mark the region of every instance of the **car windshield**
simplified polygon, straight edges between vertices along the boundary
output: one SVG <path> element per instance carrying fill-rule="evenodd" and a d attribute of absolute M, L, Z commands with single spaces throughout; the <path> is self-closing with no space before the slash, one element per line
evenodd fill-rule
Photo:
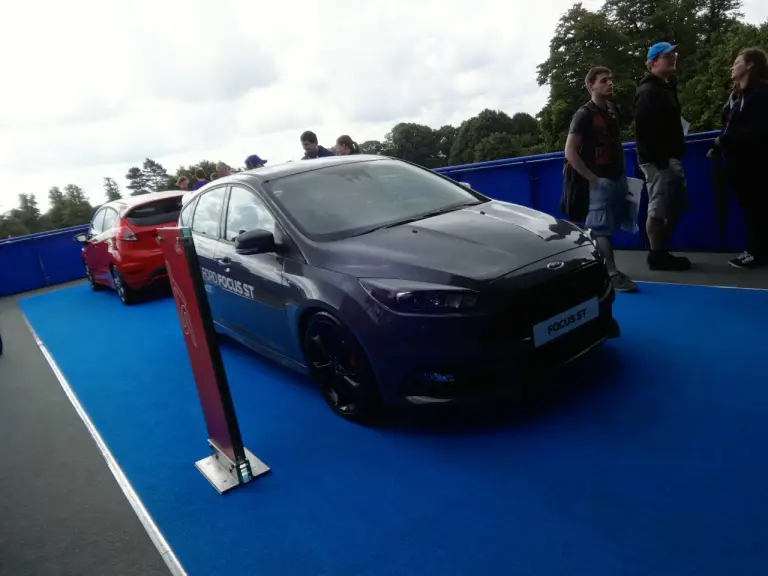
<path fill-rule="evenodd" d="M 379 228 L 417 220 L 435 213 L 487 201 L 463 187 L 439 176 L 433 172 L 394 160 L 377 160 L 341 164 L 277 179 L 263 184 L 266 191 L 294 224 L 309 238 L 319 241 L 337 240 L 370 232 Z"/>

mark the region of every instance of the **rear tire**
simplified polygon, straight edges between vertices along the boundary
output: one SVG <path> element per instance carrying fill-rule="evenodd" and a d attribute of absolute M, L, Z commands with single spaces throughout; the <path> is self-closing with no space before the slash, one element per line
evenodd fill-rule
<path fill-rule="evenodd" d="M 351 422 L 370 425 L 378 422 L 382 414 L 382 404 L 378 388 L 369 362 L 361 346 L 350 330 L 331 314 L 324 312 L 317 312 L 308 321 L 303 337 L 303 345 L 309 373 L 319 385 L 322 396 L 326 402 L 337 415 Z"/>
<path fill-rule="evenodd" d="M 118 269 L 113 264 L 111 267 L 111 272 L 115 289 L 121 301 L 124 305 L 132 305 L 137 299 L 137 293 L 126 284 L 124 278 Z"/>

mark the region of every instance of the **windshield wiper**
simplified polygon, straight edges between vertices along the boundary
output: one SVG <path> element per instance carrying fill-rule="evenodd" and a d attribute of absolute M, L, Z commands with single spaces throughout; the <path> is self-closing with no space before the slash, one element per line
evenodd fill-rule
<path fill-rule="evenodd" d="M 384 228 L 391 228 L 411 223 L 436 216 L 461 209 L 467 207 L 474 206 L 482 202 L 474 202 L 476 203 L 455 205 L 436 210 L 410 218 L 392 223 L 381 227 Z"/>
<path fill-rule="evenodd" d="M 415 216 L 407 219 L 401 220 L 388 224 L 366 228 L 349 237 L 356 237 L 365 235 L 379 230 L 393 228 L 425 219 L 471 206 L 475 206 L 484 203 L 481 201 L 477 201 L 477 202 L 455 205 Z"/>

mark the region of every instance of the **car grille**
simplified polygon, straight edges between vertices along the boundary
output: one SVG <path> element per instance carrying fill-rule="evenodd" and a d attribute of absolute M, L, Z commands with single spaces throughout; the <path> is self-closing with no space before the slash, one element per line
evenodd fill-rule
<path fill-rule="evenodd" d="M 601 297 L 605 292 L 610 281 L 602 265 L 595 262 L 582 267 L 514 294 L 510 303 L 503 308 L 498 320 L 494 322 L 490 336 L 495 339 L 525 338 L 531 336 L 532 326 L 593 297 Z"/>

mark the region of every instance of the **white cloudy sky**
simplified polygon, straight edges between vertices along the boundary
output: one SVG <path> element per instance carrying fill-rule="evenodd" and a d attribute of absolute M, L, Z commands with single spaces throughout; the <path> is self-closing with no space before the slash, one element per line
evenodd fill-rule
<path fill-rule="evenodd" d="M 413 121 L 435 126 L 462 121 L 487 107 L 536 113 L 546 100 L 546 89 L 535 86 L 535 66 L 547 57 L 549 40 L 559 17 L 575 0 L 439 0 L 388 0 L 384 2 L 341 0 L 300 0 L 255 2 L 244 0 L 132 0 L 128 2 L 86 0 L 21 2 L 0 0 L 3 9 L 0 38 L 0 64 L 5 86 L 0 95 L 0 169 L 3 173 L 0 212 L 14 207 L 18 193 L 35 193 L 44 210 L 50 186 L 74 183 L 82 186 L 95 204 L 103 201 L 102 177 L 113 176 L 122 186 L 127 169 L 149 155 L 171 169 L 205 158 L 239 165 L 253 152 L 275 163 L 301 157 L 299 134 L 307 128 L 316 131 L 322 143 L 331 146 L 339 134 L 349 134 L 359 142 L 380 138 L 397 121 Z M 746 19 L 756 23 L 768 19 L 768 1 L 745 0 Z M 586 7 L 600 6 L 600 0 L 585 0 Z"/>

